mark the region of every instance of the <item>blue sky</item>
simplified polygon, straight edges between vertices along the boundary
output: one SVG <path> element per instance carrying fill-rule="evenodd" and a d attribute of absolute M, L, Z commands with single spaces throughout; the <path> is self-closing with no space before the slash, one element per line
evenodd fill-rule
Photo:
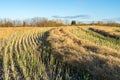
<path fill-rule="evenodd" d="M 106 21 L 107 20 L 111 20 L 120 21 L 120 0 L 0 0 L 0 18 L 20 19 L 21 19 L 37 17 L 46 17 L 50 19 L 55 18 L 55 17 L 52 16 L 57 16 L 56 18 L 69 19 L 75 19 L 83 21 L 95 21 L 102 20 Z"/>

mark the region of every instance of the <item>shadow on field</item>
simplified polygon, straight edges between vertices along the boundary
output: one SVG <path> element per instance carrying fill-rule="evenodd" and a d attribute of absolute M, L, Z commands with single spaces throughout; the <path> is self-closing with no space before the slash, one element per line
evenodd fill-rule
<path fill-rule="evenodd" d="M 47 74 L 50 80 L 58 80 L 56 79 L 65 80 L 119 80 L 120 78 L 120 68 L 119 64 L 120 64 L 119 58 L 116 57 L 112 54 L 110 53 L 114 53 L 111 51 L 111 52 L 107 49 L 100 48 L 95 46 L 87 46 L 86 44 L 84 47 L 82 41 L 77 40 L 77 39 L 68 33 L 61 33 L 61 29 L 58 30 L 58 29 L 54 29 L 45 33 L 43 37 L 43 44 L 42 61 L 45 65 Z M 60 30 L 60 35 L 57 33 L 52 34 L 54 33 L 52 32 L 57 32 L 57 30 L 59 31 Z M 70 46 L 71 43 L 72 42 L 74 42 L 73 44 L 73 45 Z M 81 41 L 81 44 L 76 43 Z M 66 43 L 66 38 L 67 40 L 69 37 L 69 39 Z M 63 37 L 66 37 L 64 41 L 63 38 Z M 57 44 L 55 45 L 53 47 L 53 44 Z M 118 55 L 120 55 L 120 54 L 115 53 Z M 73 41 L 78 41 L 76 42 L 75 42 Z M 60 36 L 63 35 L 62 37 Z"/>
<path fill-rule="evenodd" d="M 0 80 L 3 80 L 3 57 L 4 56 L 0 55 Z"/>
<path fill-rule="evenodd" d="M 79 67 L 80 63 L 79 62 L 74 60 L 68 61 L 69 62 L 64 61 L 64 58 L 68 59 L 63 55 L 62 55 L 54 49 L 51 47 L 51 43 L 48 42 L 47 39 L 49 35 L 49 32 L 51 31 L 49 31 L 45 33 L 44 34 L 41 39 L 42 41 L 42 46 L 38 48 L 42 48 L 41 55 L 42 62 L 45 66 L 45 68 L 48 78 L 48 80 L 60 80 L 58 79 L 63 80 L 88 80 L 86 79 L 90 80 L 94 80 L 91 75 L 87 73 L 87 72 L 83 67 L 83 69 Z M 71 54 L 70 53 L 69 51 L 67 55 Z M 77 63 L 78 66 L 76 66 Z M 72 55 L 75 56 L 77 55 Z M 67 53 L 66 51 L 65 53 Z M 74 63 L 75 65 L 73 65 Z M 42 78 L 40 79 L 42 80 Z"/>
<path fill-rule="evenodd" d="M 94 32 L 98 33 L 106 37 L 115 38 L 117 40 L 119 40 L 120 38 L 120 36 L 118 35 L 113 34 L 113 35 L 108 32 L 103 31 L 105 30 L 100 30 L 92 28 L 90 28 L 88 29 Z"/>

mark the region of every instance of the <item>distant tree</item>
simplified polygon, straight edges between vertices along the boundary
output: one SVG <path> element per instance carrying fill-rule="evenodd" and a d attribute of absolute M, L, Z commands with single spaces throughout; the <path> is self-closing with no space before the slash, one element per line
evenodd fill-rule
<path fill-rule="evenodd" d="M 66 19 L 65 21 L 65 25 L 68 26 L 69 24 L 69 20 Z"/>
<path fill-rule="evenodd" d="M 119 24 L 114 21 L 108 21 L 106 25 L 109 26 L 118 26 Z"/>
<path fill-rule="evenodd" d="M 23 21 L 23 27 L 27 26 L 27 25 L 26 21 Z"/>
<path fill-rule="evenodd" d="M 105 24 L 101 21 L 98 21 L 97 24 L 98 25 L 102 26 L 103 25 Z"/>
<path fill-rule="evenodd" d="M 83 23 L 79 21 L 77 24 L 78 25 L 82 25 Z"/>
<path fill-rule="evenodd" d="M 66 25 L 64 24 L 63 23 L 61 20 L 49 20 L 45 18 L 41 18 L 37 17 L 36 18 L 21 20 L 16 20 L 4 19 L 0 19 L 0 27 L 36 27 L 34 26 L 39 27 L 52 27 L 57 26 L 55 27 Z"/>
<path fill-rule="evenodd" d="M 13 27 L 13 25 L 12 21 L 5 21 L 4 26 L 5 27 Z"/>
<path fill-rule="evenodd" d="M 71 23 L 71 25 L 76 25 L 76 21 L 74 19 Z"/>
<path fill-rule="evenodd" d="M 86 26 L 87 24 L 83 22 L 79 21 L 78 21 L 76 25 L 81 26 Z"/>

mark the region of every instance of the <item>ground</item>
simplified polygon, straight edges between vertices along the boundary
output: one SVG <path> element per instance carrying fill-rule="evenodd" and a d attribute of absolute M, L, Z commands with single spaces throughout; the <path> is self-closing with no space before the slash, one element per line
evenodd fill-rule
<path fill-rule="evenodd" d="M 29 27 L 23 28 L 25 27 L 15 28 L 0 28 L 0 34 L 1 32 L 0 39 L 0 78 L 2 79 L 9 80 L 13 79 L 22 80 L 20 79 L 29 80 L 39 80 L 37 79 L 44 80 L 119 80 L 120 70 L 120 29 L 119 27 L 97 26 L 69 26 L 67 27 L 50 27 L 44 28 L 34 27 Z"/>

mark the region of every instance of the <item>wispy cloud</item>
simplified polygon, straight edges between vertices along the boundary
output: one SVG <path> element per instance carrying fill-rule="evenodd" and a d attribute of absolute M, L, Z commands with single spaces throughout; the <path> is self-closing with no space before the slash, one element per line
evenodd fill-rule
<path fill-rule="evenodd" d="M 85 19 L 89 19 L 91 17 L 88 15 L 76 15 L 74 16 L 52 16 L 53 18 L 57 18 L 70 19 L 75 19 L 80 18 Z"/>

